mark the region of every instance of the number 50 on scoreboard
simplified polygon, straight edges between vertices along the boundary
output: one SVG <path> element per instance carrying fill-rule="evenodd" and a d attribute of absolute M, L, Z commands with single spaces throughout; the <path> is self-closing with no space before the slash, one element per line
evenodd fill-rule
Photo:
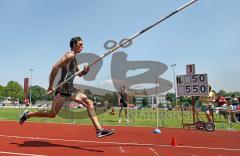
<path fill-rule="evenodd" d="M 194 74 L 192 75 L 178 75 L 176 76 L 177 88 L 177 95 L 180 96 L 207 96 L 209 94 L 208 87 L 208 81 L 207 74 Z"/>

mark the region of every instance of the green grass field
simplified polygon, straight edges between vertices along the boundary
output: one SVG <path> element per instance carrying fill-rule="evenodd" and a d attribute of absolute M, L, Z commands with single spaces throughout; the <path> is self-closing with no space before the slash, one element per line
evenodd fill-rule
<path fill-rule="evenodd" d="M 106 113 L 101 110 L 96 111 L 98 115 L 99 121 L 102 125 L 110 125 L 133 126 L 144 126 L 157 127 L 157 114 L 156 110 L 153 110 L 149 108 L 146 108 L 142 110 L 137 110 L 133 109 L 129 110 L 129 114 L 130 124 L 126 124 L 124 112 L 122 114 L 123 118 L 120 124 L 118 122 L 118 110 L 115 110 L 115 115 L 111 115 L 109 109 Z M 50 118 L 32 118 L 28 121 L 37 122 L 45 122 L 64 123 L 87 124 L 92 124 L 85 109 L 81 109 L 77 108 L 72 110 L 62 108 L 57 117 L 52 119 Z M 174 111 L 159 110 L 159 123 L 158 121 L 160 127 L 175 128 L 182 128 L 182 116 L 185 123 L 192 123 L 192 111 L 184 111 L 183 114 L 179 111 L 172 110 Z M 0 120 L 11 120 L 18 121 L 19 117 L 22 113 L 24 109 L 14 108 L 8 108 L 0 107 Z M 220 129 L 229 130 L 227 129 L 236 130 L 240 130 L 240 123 L 233 123 L 229 124 L 226 119 L 218 114 L 214 114 L 216 129 Z M 201 120 L 206 121 L 204 113 L 200 113 Z M 37 109 L 30 109 L 30 111 L 37 111 Z"/>

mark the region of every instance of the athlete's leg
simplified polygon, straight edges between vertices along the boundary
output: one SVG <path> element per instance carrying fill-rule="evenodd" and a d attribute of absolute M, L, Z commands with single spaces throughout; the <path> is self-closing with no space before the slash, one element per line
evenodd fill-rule
<path fill-rule="evenodd" d="M 94 109 L 94 105 L 92 100 L 91 100 L 85 95 L 81 93 L 77 93 L 71 97 L 71 99 L 78 103 L 82 104 L 87 108 L 88 114 L 96 130 L 97 136 L 98 137 L 100 138 L 111 135 L 112 134 L 116 132 L 114 131 L 116 130 L 112 129 L 107 130 L 101 127 L 100 125 Z"/>
<path fill-rule="evenodd" d="M 54 98 L 51 109 L 52 110 L 44 112 L 42 111 L 34 112 L 30 112 L 27 110 L 26 109 L 20 118 L 19 123 L 20 124 L 22 125 L 28 118 L 33 117 L 47 117 L 54 118 L 61 108 L 65 100 L 66 99 L 59 94 L 57 94 Z"/>
<path fill-rule="evenodd" d="M 120 106 L 119 113 L 119 118 L 118 122 L 121 123 L 122 116 L 122 112 L 123 108 L 124 107 Z"/>
<path fill-rule="evenodd" d="M 98 118 L 96 115 L 94 108 L 94 104 L 92 100 L 90 100 L 85 94 L 79 93 L 74 94 L 72 97 L 71 97 L 73 101 L 78 102 L 76 103 L 82 104 L 87 108 L 88 114 L 97 132 L 98 131 L 102 129 L 102 128 L 99 123 Z"/>
<path fill-rule="evenodd" d="M 210 110 L 206 110 L 206 113 L 205 111 L 208 121 L 209 122 L 213 122 L 212 118 L 210 114 Z"/>
<path fill-rule="evenodd" d="M 128 123 L 129 123 L 128 112 L 128 107 L 126 107 L 124 108 L 125 114 L 125 118 L 127 122 Z"/>
<path fill-rule="evenodd" d="M 45 111 L 33 112 L 28 113 L 28 117 L 30 118 L 31 117 L 42 117 L 55 118 L 57 114 L 60 110 L 61 109 L 63 104 L 65 100 L 64 96 L 63 98 L 59 93 L 54 97 L 52 104 L 51 110 L 49 111 L 43 112 Z"/>
<path fill-rule="evenodd" d="M 45 111 L 33 112 L 29 112 L 28 114 L 28 118 L 33 117 L 47 117 L 52 118 L 56 117 L 56 116 L 60 110 L 65 101 L 65 98 L 60 95 L 60 93 L 58 93 L 54 98 L 53 102 L 52 103 L 51 109 L 50 111 L 46 111 L 45 113 Z"/>

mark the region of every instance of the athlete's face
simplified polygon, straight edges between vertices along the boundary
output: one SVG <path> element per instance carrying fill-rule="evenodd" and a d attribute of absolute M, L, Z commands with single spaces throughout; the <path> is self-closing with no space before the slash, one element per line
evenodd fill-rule
<path fill-rule="evenodd" d="M 79 53 L 81 52 L 84 46 L 83 47 L 83 42 L 82 41 L 78 41 L 75 45 L 75 51 Z"/>
<path fill-rule="evenodd" d="M 122 92 L 126 92 L 126 91 L 125 87 L 122 87 Z"/>

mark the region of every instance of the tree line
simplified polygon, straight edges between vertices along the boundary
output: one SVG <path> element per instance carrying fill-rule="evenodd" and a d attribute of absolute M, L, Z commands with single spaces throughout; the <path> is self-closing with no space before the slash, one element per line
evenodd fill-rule
<path fill-rule="evenodd" d="M 0 84 L 0 101 L 3 101 L 5 97 L 11 97 L 12 101 L 13 102 L 19 99 L 19 103 L 23 103 L 24 99 L 24 92 L 23 88 L 18 82 L 14 81 L 9 81 L 6 86 L 1 86 Z M 105 94 L 104 96 L 94 95 L 89 89 L 87 89 L 83 91 L 90 99 L 96 103 L 99 102 L 103 103 L 104 101 L 108 101 L 109 105 L 110 104 L 118 105 L 118 93 L 113 91 L 112 93 Z M 50 101 L 53 99 L 53 95 L 47 95 L 47 93 L 46 89 L 40 86 L 36 85 L 30 87 L 29 90 L 31 90 L 31 100 L 32 104 L 35 104 L 37 100 L 38 101 Z M 224 90 L 218 90 L 220 91 L 215 94 L 220 94 L 226 97 L 226 96 L 230 96 L 234 94 L 237 96 L 240 96 L 240 92 L 228 92 Z M 175 105 L 175 94 L 173 93 L 167 93 L 165 97 L 167 101 L 172 103 L 172 105 Z M 186 101 L 190 101 L 192 100 L 188 97 L 178 97 L 177 101 L 181 103 L 182 102 Z M 147 106 L 149 103 L 147 96 L 143 98 L 142 103 L 143 106 Z M 136 97 L 132 97 L 129 103 L 136 104 Z M 28 100 L 30 97 L 30 92 L 28 95 Z"/>
<path fill-rule="evenodd" d="M 24 103 L 24 90 L 23 88 L 18 82 L 14 81 L 9 81 L 6 86 L 1 86 L 0 84 L 0 101 L 4 101 L 5 97 L 10 97 L 12 101 L 12 102 L 19 101 L 19 103 Z M 118 104 L 118 93 L 115 91 L 106 94 L 102 96 L 96 95 L 92 93 L 89 89 L 85 89 L 87 90 L 84 90 L 84 94 L 88 96 L 94 103 L 102 103 L 105 101 L 106 101 L 110 104 L 108 105 L 117 106 Z M 28 96 L 29 101 L 30 99 L 30 89 L 31 91 L 31 100 L 32 104 L 34 104 L 38 101 L 49 101 L 53 100 L 53 95 L 48 95 L 46 89 L 40 86 L 36 85 L 29 87 Z M 142 103 L 143 106 L 147 106 L 149 102 L 148 103 L 148 98 L 143 98 Z M 136 104 L 136 97 L 132 97 L 130 102 L 128 103 Z"/>
<path fill-rule="evenodd" d="M 24 101 L 24 90 L 23 88 L 18 82 L 14 81 L 9 81 L 6 86 L 1 86 L 0 84 L 0 101 L 6 100 L 5 99 L 5 97 L 10 97 L 12 102 L 20 100 L 19 101 L 19 103 L 23 103 Z M 31 88 L 28 89 L 31 90 L 31 100 L 32 104 L 34 104 L 39 100 L 52 100 L 53 96 L 51 95 L 47 95 L 47 91 L 44 88 L 37 85 L 29 87 Z M 30 93 L 28 93 L 28 100 L 30 97 Z"/>
<path fill-rule="evenodd" d="M 0 101 L 4 101 L 5 99 L 5 97 L 10 97 L 12 102 L 19 101 L 19 103 L 24 103 L 24 90 L 23 88 L 18 82 L 14 81 L 9 81 L 6 86 L 1 86 L 0 84 Z M 49 95 L 47 94 L 47 90 L 44 88 L 40 86 L 36 85 L 29 87 L 28 96 L 29 101 L 30 99 L 30 89 L 31 91 L 31 100 L 32 104 L 34 104 L 38 101 L 49 101 L 53 100 L 53 94 Z M 84 92 L 89 98 L 95 102 L 99 102 L 103 103 L 104 101 L 108 101 L 108 103 L 113 104 L 117 104 L 118 102 L 117 92 L 115 92 L 109 93 L 103 96 L 94 95 L 89 89 L 85 89 Z"/>

